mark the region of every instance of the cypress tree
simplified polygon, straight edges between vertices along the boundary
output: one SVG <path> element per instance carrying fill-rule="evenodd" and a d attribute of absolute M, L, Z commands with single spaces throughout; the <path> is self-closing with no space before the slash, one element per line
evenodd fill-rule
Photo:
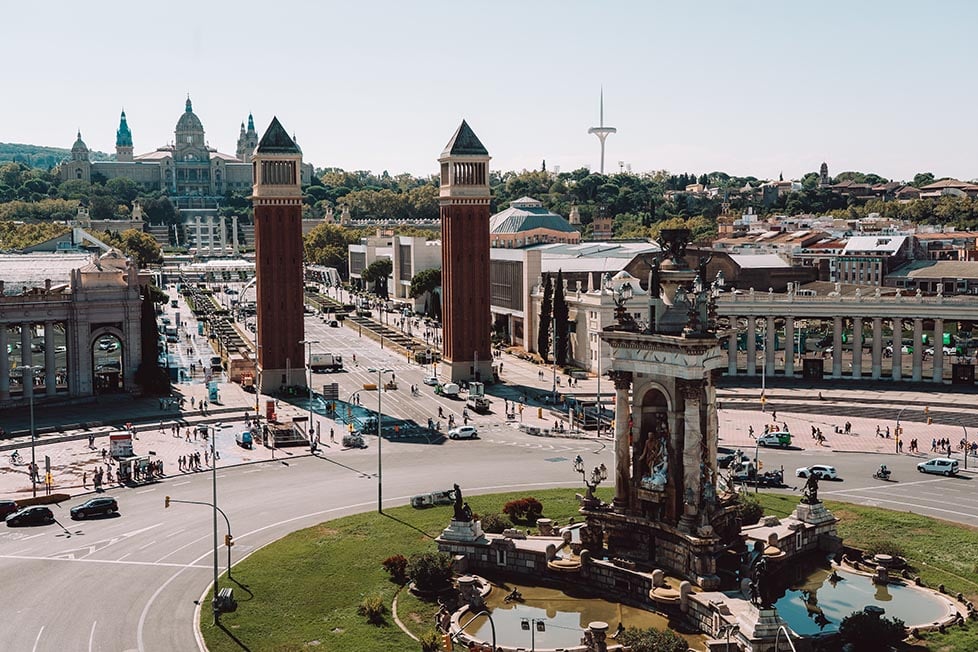
<path fill-rule="evenodd" d="M 549 275 L 545 275 L 539 320 L 537 351 L 544 361 L 548 360 L 550 348 L 549 341 L 552 315 L 552 283 Z"/>
<path fill-rule="evenodd" d="M 569 312 L 564 293 L 564 285 L 562 275 L 562 270 L 558 270 L 557 278 L 553 291 L 553 312 L 555 339 L 554 348 L 554 356 L 557 364 L 563 365 L 567 364 L 569 348 L 568 321 Z"/>

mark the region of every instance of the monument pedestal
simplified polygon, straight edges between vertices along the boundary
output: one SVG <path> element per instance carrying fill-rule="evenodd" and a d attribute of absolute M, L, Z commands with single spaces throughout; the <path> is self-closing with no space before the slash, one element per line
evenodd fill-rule
<path fill-rule="evenodd" d="M 741 632 L 747 638 L 752 641 L 761 640 L 770 640 L 775 638 L 780 627 L 787 624 L 778 616 L 777 610 L 773 608 L 756 608 L 752 606 L 744 616 Z"/>
<path fill-rule="evenodd" d="M 449 526 L 442 531 L 440 538 L 448 541 L 467 542 L 475 542 L 485 539 L 485 537 L 479 521 L 460 521 L 452 519 Z"/>
<path fill-rule="evenodd" d="M 836 520 L 834 516 L 824 505 L 821 501 L 813 504 L 799 503 L 793 515 L 796 519 L 807 524 L 815 526 L 833 522 Z"/>

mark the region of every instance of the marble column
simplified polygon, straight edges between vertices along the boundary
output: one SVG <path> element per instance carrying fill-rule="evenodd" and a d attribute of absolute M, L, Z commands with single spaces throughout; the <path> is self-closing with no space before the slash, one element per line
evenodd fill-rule
<path fill-rule="evenodd" d="M 628 504 L 630 484 L 630 446 L 632 437 L 631 428 L 631 409 L 629 397 L 632 376 L 630 372 L 613 371 L 611 375 L 614 381 L 616 393 L 615 406 L 615 455 L 616 463 L 615 476 L 616 480 L 614 504 L 617 509 L 624 510 Z"/>
<path fill-rule="evenodd" d="M 208 243 L 208 253 L 212 256 L 215 252 L 215 229 L 213 217 L 209 215 L 207 218 L 207 227 L 209 240 Z"/>
<path fill-rule="evenodd" d="M 28 367 L 32 365 L 32 354 L 31 350 L 32 340 L 32 331 L 30 323 L 21 323 L 21 367 Z M 21 375 L 23 392 L 22 397 L 25 399 L 33 395 L 33 370 L 23 370 Z"/>
<path fill-rule="evenodd" d="M 226 232 L 226 217 L 223 215 L 221 215 L 219 220 L 220 238 L 220 253 L 222 256 L 226 254 L 227 249 Z"/>
<path fill-rule="evenodd" d="M 934 319 L 933 344 L 933 370 L 932 381 L 935 383 L 943 383 L 943 347 L 944 319 Z"/>
<path fill-rule="evenodd" d="M 912 381 L 917 382 L 922 381 L 922 344 L 923 322 L 922 318 L 914 318 L 913 323 L 912 356 Z"/>
<path fill-rule="evenodd" d="M 7 351 L 8 341 L 8 329 L 6 324 L 0 322 L 0 401 L 5 401 L 10 399 L 10 375 L 9 356 Z"/>
<path fill-rule="evenodd" d="M 728 335 L 728 367 L 727 374 L 730 378 L 736 376 L 737 372 L 737 329 L 733 327 Z"/>
<path fill-rule="evenodd" d="M 832 365 L 832 378 L 839 379 L 842 375 L 842 343 L 843 321 L 841 317 L 833 317 L 833 342 Z"/>
<path fill-rule="evenodd" d="M 794 378 L 794 373 L 795 338 L 794 329 L 794 319 L 791 315 L 785 318 L 784 372 L 785 378 Z"/>
<path fill-rule="evenodd" d="M 775 373 L 775 369 L 776 329 L 775 318 L 772 316 L 766 318 L 765 349 L 766 373 L 773 377 Z"/>
<path fill-rule="evenodd" d="M 862 378 L 862 335 L 863 321 L 861 317 L 855 317 L 853 321 L 852 348 L 852 369 L 851 378 L 858 380 Z"/>
<path fill-rule="evenodd" d="M 239 252 L 238 233 L 238 219 L 237 215 L 232 215 L 232 254 L 237 256 Z"/>
<path fill-rule="evenodd" d="M 44 353 L 45 379 L 45 394 L 48 396 L 53 396 L 57 393 L 56 380 L 56 374 L 55 351 L 56 345 L 54 335 L 54 322 L 50 321 L 44 321 L 44 341 L 45 349 Z"/>
<path fill-rule="evenodd" d="M 894 381 L 899 381 L 902 377 L 902 352 L 903 348 L 902 341 L 902 318 L 892 320 L 893 336 L 893 342 L 892 346 L 893 350 L 892 360 L 891 377 Z"/>
<path fill-rule="evenodd" d="M 747 362 L 746 371 L 747 369 L 747 376 L 751 377 L 756 376 L 757 372 L 756 339 L 756 318 L 752 316 L 747 317 L 746 340 Z"/>
<path fill-rule="evenodd" d="M 880 379 L 882 371 L 882 319 L 879 317 L 874 317 L 872 321 L 872 331 L 871 366 L 871 377 L 874 381 Z"/>
<path fill-rule="evenodd" d="M 703 425 L 701 421 L 702 385 L 701 381 L 679 381 L 677 385 L 678 393 L 682 395 L 684 400 L 683 420 L 684 424 L 684 433 L 682 459 L 682 494 L 684 505 L 683 513 L 685 517 L 695 516 L 699 510 L 702 479 L 701 463 L 707 463 L 702 454 L 703 444 Z"/>
<path fill-rule="evenodd" d="M 199 256 L 203 254 L 202 247 L 202 227 L 201 216 L 197 215 L 195 218 L 196 221 L 195 226 L 196 255 Z"/>

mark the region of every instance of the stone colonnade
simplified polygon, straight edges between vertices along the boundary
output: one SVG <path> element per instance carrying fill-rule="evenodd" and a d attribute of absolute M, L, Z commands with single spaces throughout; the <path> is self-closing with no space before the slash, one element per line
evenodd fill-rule
<path fill-rule="evenodd" d="M 23 398 L 34 396 L 36 387 L 43 385 L 45 397 L 57 395 L 57 387 L 59 380 L 63 383 L 67 376 L 59 378 L 56 357 L 58 342 L 55 336 L 55 323 L 61 324 L 63 330 L 64 322 L 47 320 L 40 322 L 0 323 L 0 402 L 11 400 L 11 372 L 21 380 Z M 43 324 L 43 365 L 34 365 L 34 327 Z M 39 376 L 34 370 L 25 379 L 20 370 L 25 367 L 43 368 L 43 376 Z M 19 352 L 17 351 L 16 328 L 20 333 Z M 61 353 L 67 357 L 67 338 L 63 339 L 65 351 Z M 67 368 L 67 359 L 62 367 Z"/>

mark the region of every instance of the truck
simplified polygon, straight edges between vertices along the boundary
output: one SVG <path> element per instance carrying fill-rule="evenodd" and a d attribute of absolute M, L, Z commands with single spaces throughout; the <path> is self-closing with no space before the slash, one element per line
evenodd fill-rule
<path fill-rule="evenodd" d="M 469 391 L 466 405 L 475 412 L 484 414 L 490 412 L 490 400 L 485 396 L 484 389 L 484 384 L 480 382 L 471 382 L 469 385 Z"/>
<path fill-rule="evenodd" d="M 310 367 L 313 373 L 319 373 L 327 371 L 334 372 L 343 370 L 343 363 L 341 355 L 330 353 L 313 353 L 310 357 Z"/>
<path fill-rule="evenodd" d="M 455 383 L 450 382 L 436 387 L 436 394 L 451 398 L 457 398 L 460 390 L 459 385 Z"/>

